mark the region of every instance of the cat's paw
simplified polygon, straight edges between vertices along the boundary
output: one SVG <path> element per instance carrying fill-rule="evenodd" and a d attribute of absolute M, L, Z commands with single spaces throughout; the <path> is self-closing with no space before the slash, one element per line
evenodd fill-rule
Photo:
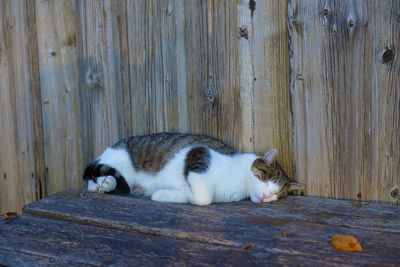
<path fill-rule="evenodd" d="M 91 180 L 89 180 L 88 183 L 88 191 L 94 193 L 98 193 L 99 191 L 100 186 L 98 184 Z"/>
<path fill-rule="evenodd" d="M 110 192 L 116 188 L 116 179 L 112 176 L 102 176 L 97 178 L 97 185 L 99 186 L 98 191 L 100 193 Z"/>

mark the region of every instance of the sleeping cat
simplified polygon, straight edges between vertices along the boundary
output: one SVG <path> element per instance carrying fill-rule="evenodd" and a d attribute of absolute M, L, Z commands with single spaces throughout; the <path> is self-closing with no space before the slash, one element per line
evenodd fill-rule
<path fill-rule="evenodd" d="M 85 170 L 83 178 L 88 181 L 88 192 L 129 194 L 150 196 L 155 201 L 206 205 L 214 202 L 225 202 L 238 201 L 250 197 L 251 201 L 259 203 L 273 201 L 285 196 L 292 190 L 302 189 L 303 185 L 289 179 L 276 160 L 277 150 L 273 149 L 262 156 L 251 153 L 239 153 L 230 147 L 215 139 L 199 135 L 164 133 L 125 138 L 106 150 L 95 161 L 90 163 Z"/>

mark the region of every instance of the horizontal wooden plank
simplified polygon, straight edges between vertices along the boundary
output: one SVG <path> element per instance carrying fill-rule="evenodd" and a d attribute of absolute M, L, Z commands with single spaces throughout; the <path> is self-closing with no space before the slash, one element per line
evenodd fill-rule
<path fill-rule="evenodd" d="M 182 265 L 193 263 L 200 265 L 238 265 L 242 266 L 251 265 L 264 265 L 278 264 L 289 265 L 298 264 L 302 265 L 309 264 L 332 266 L 333 264 L 320 259 L 311 259 L 284 254 L 279 251 L 272 251 L 267 253 L 257 250 L 257 245 L 251 250 L 246 250 L 218 245 L 200 243 L 155 236 L 124 232 L 40 217 L 29 215 L 23 215 L 15 221 L 9 224 L 0 224 L 0 263 L 9 266 L 35 266 L 39 265 L 76 266 L 102 266 L 106 265 L 121 266 L 153 265 L 162 264 Z"/>
<path fill-rule="evenodd" d="M 400 256 L 398 252 L 400 241 L 400 211 L 398 207 L 383 204 L 333 200 L 317 198 L 291 196 L 276 202 L 261 205 L 247 201 L 205 206 L 181 205 L 154 202 L 150 200 L 124 196 L 102 195 L 87 193 L 83 196 L 76 190 L 68 190 L 24 207 L 24 212 L 31 214 L 132 233 L 148 234 L 185 241 L 192 241 L 238 248 L 254 242 L 257 251 L 268 253 L 279 253 L 313 259 L 323 259 L 329 262 L 363 264 L 395 264 L 400 262 Z M 354 235 L 363 246 L 363 253 L 344 253 L 332 247 L 329 241 L 334 234 Z M 281 232 L 292 233 L 292 237 L 283 237 Z"/>

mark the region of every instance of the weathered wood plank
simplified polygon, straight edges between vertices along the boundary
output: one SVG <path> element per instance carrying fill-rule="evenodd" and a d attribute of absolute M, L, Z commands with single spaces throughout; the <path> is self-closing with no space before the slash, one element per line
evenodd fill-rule
<path fill-rule="evenodd" d="M 240 91 L 240 70 L 238 54 L 237 10 L 235 1 L 185 1 L 185 22 L 185 43 L 187 88 L 189 127 L 189 132 L 207 134 L 218 138 L 233 146 L 240 147 L 242 122 Z"/>
<path fill-rule="evenodd" d="M 386 201 L 390 200 L 400 205 L 400 74 L 400 33 L 399 29 L 400 21 L 400 1 L 386 1 L 384 2 L 373 2 L 373 6 L 371 6 L 371 20 L 374 21 L 372 25 L 376 40 L 372 44 L 375 76 L 369 75 L 372 86 L 371 99 L 371 109 L 367 109 L 370 120 L 370 123 L 364 131 L 369 138 L 369 143 L 365 144 L 365 152 L 372 155 L 368 162 L 364 161 L 364 179 L 361 185 L 362 190 L 366 192 L 365 199 L 373 199 Z"/>
<path fill-rule="evenodd" d="M 93 159 L 103 151 L 106 147 L 111 145 L 121 138 L 123 133 L 129 133 L 131 128 L 130 114 L 123 110 L 130 107 L 130 99 L 124 95 L 127 91 L 127 76 L 126 69 L 128 64 L 121 52 L 127 50 L 125 37 L 118 34 L 126 34 L 125 30 L 126 24 L 120 22 L 125 13 L 119 9 L 124 3 L 120 1 L 78 1 L 77 6 L 77 37 L 79 65 L 79 90 L 84 124 L 82 137 L 85 144 L 81 152 L 86 162 Z"/>
<path fill-rule="evenodd" d="M 165 131 L 180 132 L 188 132 L 187 101 L 185 55 L 185 41 L 183 15 L 184 5 L 183 1 L 129 1 L 127 5 L 129 54 L 130 68 L 132 115 L 133 130 L 131 135 Z"/>
<path fill-rule="evenodd" d="M 254 99 L 254 68 L 251 41 L 253 37 L 253 25 L 252 20 L 253 14 L 249 8 L 248 1 L 243 0 L 237 3 L 238 15 L 238 39 L 239 37 L 238 45 L 239 49 L 238 53 L 240 68 L 240 92 L 242 121 L 241 126 L 242 130 L 241 141 L 239 148 L 241 151 L 248 152 L 252 152 L 255 150 L 254 141 L 254 111 L 253 113 Z"/>
<path fill-rule="evenodd" d="M 81 265 L 95 266 L 114 265 L 121 266 L 170 264 L 175 265 L 195 264 L 200 265 L 241 265 L 239 266 L 280 264 L 287 265 L 320 264 L 333 267 L 334 263 L 327 262 L 323 259 L 312 259 L 305 257 L 297 257 L 277 251 L 272 251 L 268 253 L 258 251 L 256 247 L 249 251 L 225 246 L 178 240 L 170 238 L 139 234 L 99 228 L 93 226 L 78 224 L 28 215 L 24 215 L 17 220 L 7 225 L 0 224 L 0 263 L 9 266 L 35 266 L 39 265 L 76 266 Z"/>
<path fill-rule="evenodd" d="M 287 10 L 287 1 L 253 1 L 251 6 L 248 1 L 242 1 L 238 4 L 239 16 L 238 34 L 240 38 L 241 73 L 243 104 L 243 130 L 242 138 L 244 151 L 255 152 L 261 152 L 273 148 L 277 148 L 279 152 L 278 159 L 289 176 L 293 177 L 294 171 L 292 141 L 292 117 L 290 103 L 288 51 Z"/>
<path fill-rule="evenodd" d="M 43 148 L 42 118 L 41 113 L 38 52 L 34 1 L 16 1 L 0 0 L 0 82 L 1 86 L 0 95 L 0 145 L 1 149 L 0 156 L 0 212 L 13 211 L 20 211 L 24 204 L 37 200 L 45 196 L 46 188 Z"/>
<path fill-rule="evenodd" d="M 212 8 L 208 1 L 186 1 L 184 10 L 185 24 L 185 37 L 187 86 L 188 106 L 189 126 L 190 132 L 200 134 L 198 133 L 207 134 L 212 136 L 217 133 L 217 117 L 215 116 L 217 111 L 217 105 L 216 100 L 218 92 L 215 83 L 214 76 L 214 70 L 212 69 L 211 58 L 212 49 L 211 45 L 213 32 L 213 24 L 212 20 L 213 14 Z"/>
<path fill-rule="evenodd" d="M 163 33 L 162 29 L 167 13 L 167 1 L 132 1 L 128 3 L 128 28 L 130 53 L 131 71 L 130 75 L 133 88 L 132 100 L 133 110 L 132 115 L 134 119 L 133 124 L 135 128 L 135 133 L 141 133 L 160 132 L 165 131 L 165 111 L 164 106 L 165 88 L 163 58 L 163 40 Z"/>
<path fill-rule="evenodd" d="M 208 83 L 204 98 L 208 106 L 212 102 L 212 111 L 211 116 L 216 118 L 216 122 L 210 120 L 206 123 L 216 123 L 215 132 L 212 133 L 213 136 L 238 149 L 241 147 L 242 131 L 242 111 L 240 95 L 240 73 L 238 36 L 237 1 L 213 1 L 209 0 L 207 4 L 207 42 L 207 61 L 208 75 L 207 79 Z M 206 126 L 212 128 L 212 125 Z"/>
<path fill-rule="evenodd" d="M 293 111 L 295 152 L 297 175 L 298 179 L 307 185 L 306 194 L 336 198 L 391 201 L 399 199 L 398 191 L 400 180 L 400 148 L 399 113 L 400 87 L 398 54 L 400 50 L 398 15 L 400 11 L 399 1 L 289 1 L 289 19 L 291 86 Z M 382 58 L 386 52 L 387 58 Z"/>
<path fill-rule="evenodd" d="M 84 143 L 81 137 L 82 127 L 85 123 L 80 99 L 79 62 L 77 54 L 77 43 L 76 8 L 75 1 L 41 1 L 36 1 L 36 14 L 40 65 L 41 97 L 42 106 L 45 155 L 45 159 L 47 174 L 46 193 L 51 194 L 66 188 L 78 188 L 84 186 L 81 177 L 86 159 L 81 152 Z"/>
<path fill-rule="evenodd" d="M 81 198 L 78 191 L 66 191 L 24 207 L 24 212 L 35 215 L 96 226 L 102 228 L 116 229 L 127 232 L 135 232 L 165 237 L 234 247 L 238 248 L 254 242 L 258 251 L 268 253 L 275 251 L 285 254 L 316 259 L 322 258 L 330 262 L 348 262 L 362 264 L 383 263 L 394 264 L 399 262 L 400 256 L 397 252 L 400 238 L 400 213 L 397 207 L 371 203 L 338 201 L 324 199 L 300 197 L 290 197 L 271 204 L 259 205 L 249 202 L 219 204 L 204 207 L 153 202 L 148 199 L 107 195 L 87 194 Z M 329 243 L 330 238 L 336 234 L 354 235 L 363 246 L 363 253 L 358 254 L 344 253 L 336 250 Z M 281 236 L 282 232 L 294 234 L 290 238 Z"/>

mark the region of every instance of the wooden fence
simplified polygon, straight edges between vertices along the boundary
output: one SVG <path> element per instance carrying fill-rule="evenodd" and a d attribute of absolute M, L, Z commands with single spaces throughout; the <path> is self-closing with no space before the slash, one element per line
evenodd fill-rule
<path fill-rule="evenodd" d="M 395 0 L 318 1 L 232 0 L 228 1 L 162 0 L 102 0 L 98 1 L 0 0 L 0 124 L 0 212 L 21 209 L 22 205 L 66 188 L 79 188 L 83 186 L 81 176 L 86 163 L 123 136 L 165 131 L 200 133 L 215 136 L 242 151 L 263 151 L 274 146 L 280 151 L 279 158 L 288 174 L 307 185 L 306 194 L 334 198 L 389 201 L 400 200 L 400 2 Z"/>

